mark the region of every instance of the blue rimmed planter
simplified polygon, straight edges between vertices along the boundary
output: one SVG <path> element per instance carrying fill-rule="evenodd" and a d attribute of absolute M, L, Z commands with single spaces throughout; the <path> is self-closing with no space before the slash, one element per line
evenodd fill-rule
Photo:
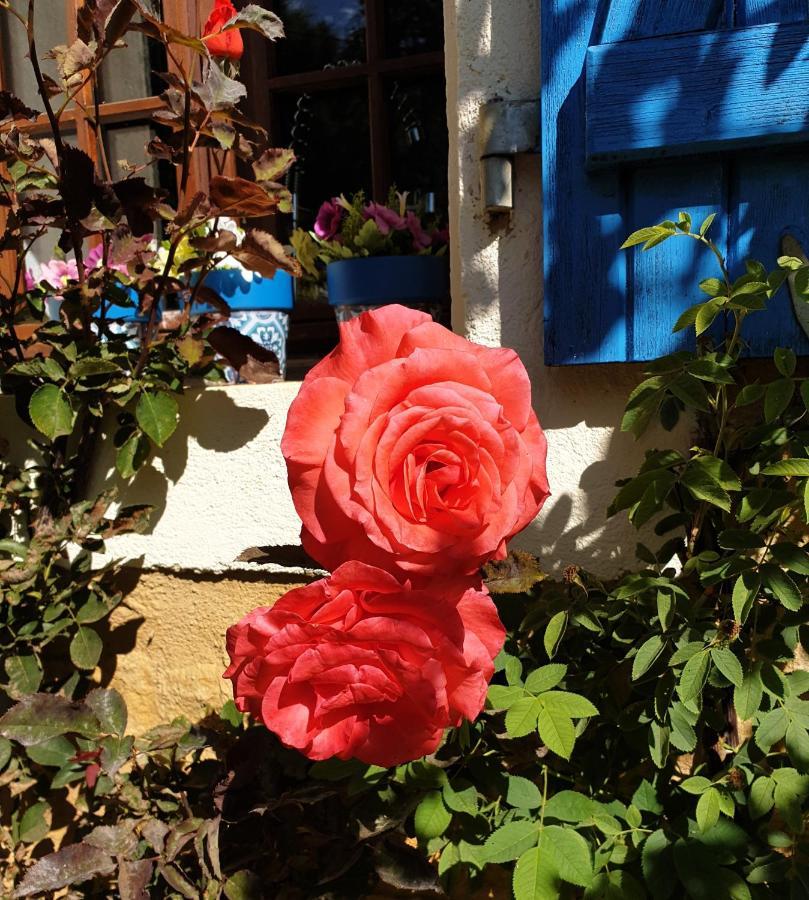
<path fill-rule="evenodd" d="M 213 271 L 206 277 L 205 285 L 215 291 L 228 305 L 232 313 L 228 325 L 271 351 L 278 359 L 281 378 L 285 378 L 287 357 L 286 348 L 289 331 L 289 312 L 293 307 L 294 299 L 293 278 L 287 273 L 279 270 L 272 279 L 254 275 L 251 281 L 247 279 L 240 270 L 219 269 Z M 199 303 L 194 309 L 195 313 L 214 311 L 212 307 Z"/>
<path fill-rule="evenodd" d="M 326 269 L 329 304 L 334 308 L 338 322 L 345 321 L 376 307 L 396 303 L 423 310 L 438 320 L 449 295 L 449 273 L 447 256 L 389 256 L 367 257 L 336 261 L 329 264 Z"/>

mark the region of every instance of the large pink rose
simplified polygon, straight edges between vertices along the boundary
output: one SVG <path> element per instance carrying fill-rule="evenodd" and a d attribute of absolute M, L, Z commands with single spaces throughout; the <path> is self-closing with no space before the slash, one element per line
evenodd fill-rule
<path fill-rule="evenodd" d="M 484 348 L 453 334 L 423 313 L 390 304 L 342 324 L 340 345 L 310 371 L 290 409 L 282 443 L 294 504 L 303 522 L 302 543 L 310 555 L 330 570 L 351 558 L 413 577 L 473 575 L 485 561 L 506 556 L 506 541 L 526 526 L 537 514 L 549 493 L 545 469 L 546 441 L 532 408 L 529 378 L 513 350 Z"/>
<path fill-rule="evenodd" d="M 415 590 L 384 571 L 351 561 L 340 567 L 328 578 L 289 592 L 272 607 L 258 608 L 228 630 L 227 649 L 232 663 L 223 676 L 232 679 L 236 706 L 258 718 L 286 744 L 317 760 L 334 756 L 389 767 L 436 751 L 446 727 L 459 725 L 463 718 L 474 719 L 483 707 L 494 659 L 503 644 L 504 631 L 490 597 L 482 586 Z"/>

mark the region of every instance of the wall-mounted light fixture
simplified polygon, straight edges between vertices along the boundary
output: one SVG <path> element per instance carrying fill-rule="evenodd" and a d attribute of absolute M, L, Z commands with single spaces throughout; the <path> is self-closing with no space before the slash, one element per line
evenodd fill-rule
<path fill-rule="evenodd" d="M 481 107 L 479 121 L 479 139 L 482 197 L 487 215 L 510 212 L 514 206 L 513 171 L 514 157 L 520 153 L 540 153 L 540 104 L 538 99 L 528 100 L 493 99 Z"/>

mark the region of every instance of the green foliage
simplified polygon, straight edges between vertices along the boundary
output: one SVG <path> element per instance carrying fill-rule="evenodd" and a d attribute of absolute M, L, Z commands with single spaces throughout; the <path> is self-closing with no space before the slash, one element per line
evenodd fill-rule
<path fill-rule="evenodd" d="M 236 723 L 218 720 L 205 736 L 179 721 L 137 741 L 126 735 L 126 707 L 118 694 L 95 687 L 108 673 L 103 656 L 109 616 L 123 600 L 120 565 L 99 565 L 108 538 L 149 527 L 149 507 L 119 507 L 113 488 L 96 496 L 90 489 L 102 454 L 113 453 L 120 477 L 132 479 L 177 429 L 184 386 L 222 377 L 219 355 L 228 358 L 227 308 L 203 283 L 225 253 L 268 277 L 280 268 L 297 273 L 297 265 L 267 233 L 250 228 L 241 244 L 222 224 L 224 214 L 248 221 L 289 207 L 289 192 L 277 183 L 295 159 L 289 151 L 275 150 L 237 107 L 247 91 L 195 36 L 183 35 L 149 12 L 151 5 L 117 0 L 78 3 L 73 44 L 47 50 L 34 43 L 52 4 L 34 0 L 26 4 L 0 3 L 0 28 L 17 29 L 32 57 L 8 60 L 17 70 L 31 64 L 50 132 L 36 137 L 29 126 L 40 114 L 7 92 L 0 92 L 0 194 L 3 270 L 0 280 L 0 390 L 21 421 L 11 432 L 19 447 L 0 436 L 0 835 L 0 895 L 49 895 L 75 884 L 93 894 L 105 878 L 108 896 L 199 896 L 190 883 L 206 881 L 209 895 L 249 896 L 252 874 L 222 873 L 218 855 L 218 826 L 209 795 L 193 812 L 187 798 L 206 785 L 225 731 L 235 740 Z M 174 63 L 157 114 L 163 134 L 146 147 L 147 168 L 167 163 L 176 170 L 176 193 L 156 188 L 143 166 L 112 179 L 101 122 L 84 107 L 99 152 L 97 161 L 71 144 L 67 110 L 100 93 L 100 71 L 115 68 L 115 55 L 136 34 Z M 231 147 L 255 170 L 255 182 L 223 175 L 211 180 L 211 197 L 198 192 L 190 176 L 200 154 Z M 283 34 L 278 17 L 250 3 L 230 27 L 250 28 L 273 39 Z M 143 325 L 137 341 L 114 320 L 113 307 L 129 307 Z M 34 278 L 32 260 L 53 253 L 65 273 Z M 219 314 L 191 318 L 187 313 L 198 298 L 217 306 Z M 180 861 L 188 844 L 204 869 L 197 879 Z M 183 296 L 186 312 L 164 323 L 161 314 Z M 69 831 L 63 847 L 54 852 L 51 828 Z M 257 354 L 254 375 L 278 373 Z M 49 55 L 55 76 L 43 75 L 37 62 Z M 47 300 L 59 308 L 54 321 L 46 311 Z"/>

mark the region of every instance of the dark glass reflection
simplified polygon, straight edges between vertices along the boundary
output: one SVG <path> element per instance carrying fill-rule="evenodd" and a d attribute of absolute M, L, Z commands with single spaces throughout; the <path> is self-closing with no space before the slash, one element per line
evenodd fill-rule
<path fill-rule="evenodd" d="M 384 6 L 386 55 L 392 57 L 409 55 L 443 49 L 443 0 L 385 0 Z"/>
<path fill-rule="evenodd" d="M 320 203 L 342 192 L 348 195 L 361 189 L 371 193 L 371 170 L 367 93 L 364 86 L 305 95 L 278 97 L 281 131 L 281 146 L 290 146 L 296 153 L 297 161 L 291 172 L 289 184 L 296 196 L 298 225 L 311 228 Z"/>
<path fill-rule="evenodd" d="M 448 132 L 446 120 L 445 82 L 441 74 L 412 80 L 389 79 L 386 83 L 390 121 L 391 167 L 393 181 L 400 190 L 408 190 L 415 201 L 426 201 L 432 194 L 432 204 L 440 217 L 445 218 L 448 205 L 447 163 L 448 157 Z"/>
<path fill-rule="evenodd" d="M 319 70 L 327 66 L 364 63 L 366 58 L 364 5 L 363 0 L 277 0 L 272 6 L 284 23 L 286 38 L 275 44 L 276 60 L 276 69 L 273 74 L 280 75 Z"/>

